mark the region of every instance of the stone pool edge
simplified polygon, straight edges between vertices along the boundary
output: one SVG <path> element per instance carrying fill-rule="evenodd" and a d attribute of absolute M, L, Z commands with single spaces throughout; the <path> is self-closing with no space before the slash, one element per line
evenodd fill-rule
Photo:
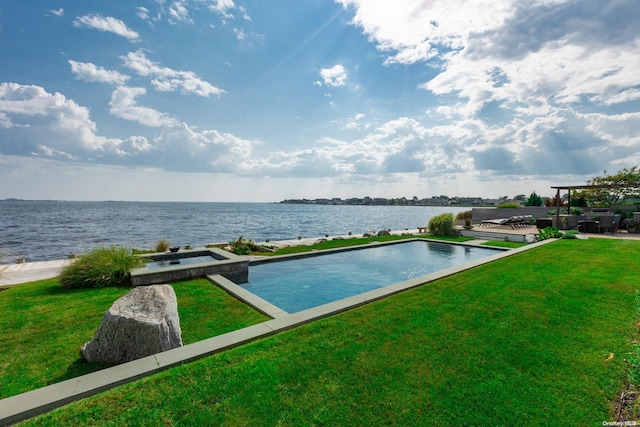
<path fill-rule="evenodd" d="M 9 425 L 47 412 L 70 403 L 159 372 L 262 338 L 284 331 L 379 300 L 453 274 L 529 250 L 551 242 L 556 239 L 549 239 L 519 248 L 509 250 L 484 258 L 424 276 L 398 283 L 292 314 L 280 314 L 265 322 L 143 358 L 50 385 L 0 400 L 0 425 Z"/>

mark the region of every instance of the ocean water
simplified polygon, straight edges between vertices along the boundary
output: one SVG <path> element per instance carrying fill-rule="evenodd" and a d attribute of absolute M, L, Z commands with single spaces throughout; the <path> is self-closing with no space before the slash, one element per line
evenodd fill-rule
<path fill-rule="evenodd" d="M 140 249 L 152 249 L 160 239 L 168 239 L 172 245 L 202 247 L 207 243 L 226 242 L 242 237 L 258 242 L 294 239 L 298 237 L 319 237 L 362 233 L 368 230 L 396 230 L 411 229 L 426 225 L 431 217 L 446 212 L 456 213 L 469 208 L 452 207 L 303 205 L 267 203 L 195 203 L 173 202 L 80 202 L 58 201 L 0 201 L 0 263 L 11 263 L 20 257 L 26 258 L 27 262 L 63 259 L 72 253 L 79 254 L 100 246 L 121 246 Z"/>

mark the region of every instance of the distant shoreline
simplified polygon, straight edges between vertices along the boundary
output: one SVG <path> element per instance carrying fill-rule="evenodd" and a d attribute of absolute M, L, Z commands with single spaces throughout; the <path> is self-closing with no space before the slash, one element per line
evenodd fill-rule
<path fill-rule="evenodd" d="M 442 207 L 448 206 L 463 207 L 491 207 L 498 204 L 498 200 L 471 197 L 459 198 L 450 198 L 445 196 L 420 199 L 416 197 L 409 199 L 404 197 L 400 198 L 372 198 L 368 197 L 343 199 L 339 198 L 325 199 L 287 199 L 278 203 L 283 204 L 297 204 L 320 205 L 336 205 L 359 206 L 419 206 Z"/>

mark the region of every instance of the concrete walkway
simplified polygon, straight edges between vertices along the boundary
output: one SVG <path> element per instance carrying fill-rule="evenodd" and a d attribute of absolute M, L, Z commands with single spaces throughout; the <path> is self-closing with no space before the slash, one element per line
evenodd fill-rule
<path fill-rule="evenodd" d="M 8 286 L 23 283 L 46 279 L 53 278 L 59 275 L 63 268 L 69 264 L 72 260 L 56 260 L 52 261 L 33 262 L 17 264 L 0 264 L 0 286 Z"/>
<path fill-rule="evenodd" d="M 128 383 L 149 375 L 192 361 L 283 331 L 375 301 L 425 284 L 435 280 L 543 245 L 553 240 L 547 240 L 517 249 L 499 252 L 495 255 L 459 266 L 381 288 L 358 295 L 292 314 L 285 313 L 272 306 L 261 307 L 263 312 L 271 312 L 273 319 L 262 323 L 181 347 L 88 374 L 0 400 L 0 425 L 9 425 L 46 412 L 74 401 L 94 395 L 120 385 Z M 214 283 L 227 282 L 221 275 L 208 278 Z"/>

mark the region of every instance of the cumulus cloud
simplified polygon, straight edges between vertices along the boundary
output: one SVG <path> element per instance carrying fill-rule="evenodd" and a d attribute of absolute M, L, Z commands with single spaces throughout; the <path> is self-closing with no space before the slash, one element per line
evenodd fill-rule
<path fill-rule="evenodd" d="M 444 1 L 402 0 L 398 2 L 375 2 L 364 0 L 336 0 L 346 8 L 352 8 L 356 11 L 352 23 L 362 28 L 377 44 L 378 49 L 388 54 L 387 63 L 411 64 L 425 61 L 446 53 L 463 49 L 467 40 L 474 34 L 481 33 L 500 27 L 502 23 L 512 12 L 516 5 L 514 0 L 496 2 L 489 0 L 482 0 L 471 2 L 460 0 Z"/>
<path fill-rule="evenodd" d="M 329 87 L 340 87 L 346 85 L 347 81 L 347 73 L 345 69 L 342 65 L 338 64 L 330 68 L 320 69 L 320 75 L 322 79 L 322 83 Z"/>
<path fill-rule="evenodd" d="M 154 110 L 136 105 L 135 97 L 144 94 L 144 89 L 120 87 L 114 91 L 111 104 L 113 113 L 126 119 L 139 121 L 148 126 L 161 127 L 155 136 L 149 138 L 144 136 L 131 136 L 125 139 L 109 138 L 97 135 L 96 124 L 90 119 L 89 110 L 59 93 L 50 94 L 40 86 L 2 83 L 0 87 L 0 124 L 7 138 L 0 141 L 0 155 L 49 158 L 64 161 L 77 161 L 86 163 L 124 165 L 159 168 L 166 170 L 189 172 L 233 172 L 250 158 L 255 142 L 214 130 L 195 130 Z"/>
<path fill-rule="evenodd" d="M 97 66 L 91 63 L 86 63 L 70 60 L 69 63 L 71 65 L 71 69 L 78 79 L 90 82 L 100 82 L 121 85 L 125 83 L 129 78 L 129 76 L 124 75 L 116 71 L 107 70 L 102 67 Z"/>
<path fill-rule="evenodd" d="M 224 90 L 214 86 L 199 77 L 194 73 L 190 71 L 181 71 L 162 66 L 148 59 L 143 51 L 139 50 L 121 57 L 125 66 L 131 69 L 141 76 L 150 77 L 152 84 L 156 90 L 165 92 L 178 90 L 186 94 L 193 94 L 205 97 L 224 94 Z"/>
<path fill-rule="evenodd" d="M 425 122 L 448 123 L 429 128 L 430 138 L 447 138 L 456 151 L 460 164 L 485 172 L 505 175 L 526 174 L 537 175 L 573 173 L 592 174 L 617 161 L 616 155 L 627 152 L 631 158 L 638 156 L 638 149 L 631 148 L 639 141 L 640 127 L 633 106 L 640 98 L 636 72 L 640 65 L 640 16 L 637 3 L 630 0 L 614 0 L 605 7 L 566 0 L 519 2 L 514 0 L 465 2 L 461 0 L 434 1 L 404 0 L 391 4 L 361 0 L 336 0 L 355 14 L 351 24 L 359 27 L 385 56 L 385 65 L 428 66 L 436 75 L 418 86 L 439 98 L 440 106 L 428 112 Z"/>
<path fill-rule="evenodd" d="M 126 38 L 132 41 L 137 41 L 139 38 L 139 34 L 127 27 L 123 21 L 112 17 L 104 17 L 98 14 L 86 15 L 75 18 L 74 25 L 79 28 L 86 28 L 95 29 L 100 31 L 113 33 Z"/>
<path fill-rule="evenodd" d="M 0 145 L 0 149 L 5 154 L 29 155 L 34 152 L 51 153 L 74 152 L 72 151 L 89 152 L 115 151 L 120 140 L 98 136 L 95 122 L 90 119 L 89 110 L 59 93 L 50 94 L 43 88 L 39 86 L 5 82 L 0 84 L 0 122 L 2 126 L 13 131 L 10 138 Z M 43 151 L 41 147 L 45 147 L 55 144 L 55 150 Z"/>
<path fill-rule="evenodd" d="M 58 9 L 54 9 L 50 10 L 51 13 L 56 16 L 63 16 L 64 14 L 64 9 L 62 8 Z"/>
<path fill-rule="evenodd" d="M 151 108 L 137 105 L 136 101 L 136 97 L 143 95 L 147 92 L 144 88 L 136 87 L 118 87 L 113 91 L 111 99 L 109 103 L 110 107 L 110 113 L 118 117 L 126 120 L 135 121 L 146 126 L 153 127 L 159 127 L 171 125 L 178 122 L 166 114 Z"/>
<path fill-rule="evenodd" d="M 255 142 L 240 138 L 228 133 L 222 133 L 215 130 L 208 130 L 198 131 L 191 129 L 185 122 L 171 126 L 164 127 L 158 135 L 153 138 L 152 144 L 154 148 L 152 152 L 148 153 L 148 160 L 153 164 L 167 170 L 194 172 L 236 172 L 250 156 Z"/>
<path fill-rule="evenodd" d="M 265 174 L 272 176 L 293 176 L 338 177 L 354 179 L 358 176 L 372 178 L 377 175 L 388 178 L 396 174 L 411 173 L 424 173 L 428 171 L 443 172 L 461 168 L 456 158 L 457 153 L 444 149 L 448 141 L 429 138 L 429 130 L 416 120 L 404 117 L 384 123 L 361 139 L 347 141 L 324 137 L 315 147 L 285 152 L 280 150 L 260 159 L 254 159 L 245 164 L 244 171 Z"/>

